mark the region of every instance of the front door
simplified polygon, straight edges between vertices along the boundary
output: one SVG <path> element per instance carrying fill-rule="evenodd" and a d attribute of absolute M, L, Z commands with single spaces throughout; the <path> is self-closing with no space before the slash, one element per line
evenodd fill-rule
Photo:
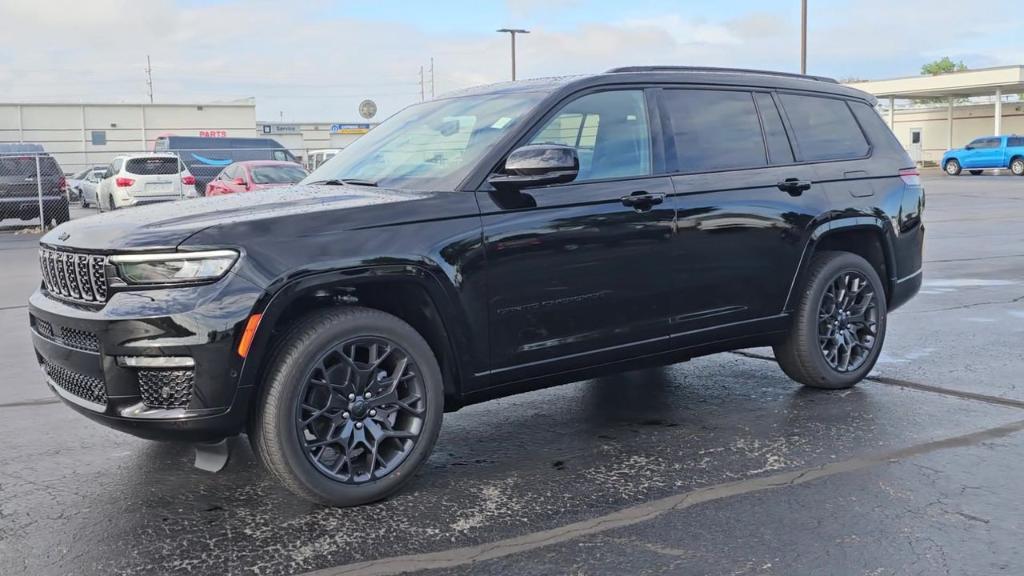
<path fill-rule="evenodd" d="M 652 150 L 651 128 L 645 91 L 637 89 L 596 92 L 581 96 L 558 109 L 525 143 L 556 143 L 576 147 L 581 161 L 580 174 L 573 183 L 524 190 L 511 196 L 491 190 L 479 192 L 488 270 L 492 384 L 549 373 L 552 361 L 559 360 L 559 369 L 578 368 L 662 350 L 667 347 L 670 280 L 665 268 L 671 243 L 674 211 L 666 200 L 673 190 L 669 178 L 654 176 L 661 154 Z M 647 197 L 647 202 L 635 202 L 636 197 Z"/>
<path fill-rule="evenodd" d="M 919 164 L 922 160 L 922 130 L 919 128 L 912 128 L 910 131 L 910 144 L 908 152 L 914 162 Z"/>

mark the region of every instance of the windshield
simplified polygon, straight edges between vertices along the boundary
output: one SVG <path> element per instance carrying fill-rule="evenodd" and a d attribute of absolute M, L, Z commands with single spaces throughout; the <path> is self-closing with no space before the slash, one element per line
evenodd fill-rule
<path fill-rule="evenodd" d="M 302 168 L 296 165 L 265 165 L 252 167 L 250 170 L 252 181 L 257 184 L 284 183 L 296 183 L 306 177 L 308 173 Z"/>
<path fill-rule="evenodd" d="M 470 96 L 427 102 L 406 108 L 363 136 L 313 172 L 303 183 L 339 180 L 357 180 L 385 187 L 418 190 L 453 190 L 466 177 L 477 161 L 535 105 L 544 97 L 544 93 L 520 93 Z"/>

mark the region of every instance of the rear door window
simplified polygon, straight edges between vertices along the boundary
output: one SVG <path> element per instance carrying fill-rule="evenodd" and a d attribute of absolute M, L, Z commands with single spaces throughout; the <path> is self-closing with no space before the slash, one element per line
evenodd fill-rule
<path fill-rule="evenodd" d="M 793 151 L 778 109 L 771 95 L 767 93 L 755 93 L 754 97 L 760 114 L 769 156 L 769 163 L 774 164 L 785 164 L 794 162 Z"/>
<path fill-rule="evenodd" d="M 869 145 L 855 118 L 844 100 L 832 98 L 783 93 L 779 95 L 793 130 L 795 139 L 803 161 L 818 161 L 855 159 L 865 157 L 869 150 Z"/>
<path fill-rule="evenodd" d="M 134 158 L 130 159 L 126 162 L 125 169 L 127 173 L 138 175 L 162 175 L 177 174 L 180 170 L 180 163 L 177 158 L 165 157 L 150 157 L 148 158 Z"/>
<path fill-rule="evenodd" d="M 664 102 L 669 118 L 680 172 L 695 172 L 762 167 L 767 165 L 764 140 L 752 94 L 744 91 L 706 90 L 672 90 L 663 91 Z"/>

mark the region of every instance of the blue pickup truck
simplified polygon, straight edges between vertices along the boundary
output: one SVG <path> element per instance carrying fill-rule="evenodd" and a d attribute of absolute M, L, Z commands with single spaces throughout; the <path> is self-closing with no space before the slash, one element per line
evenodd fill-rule
<path fill-rule="evenodd" d="M 948 175 L 959 175 L 962 170 L 967 170 L 970 174 L 978 175 L 985 169 L 1001 169 L 1008 168 L 1016 175 L 1024 175 L 1024 136 L 997 136 L 977 138 L 963 148 L 949 150 L 943 155 L 941 166 Z"/>

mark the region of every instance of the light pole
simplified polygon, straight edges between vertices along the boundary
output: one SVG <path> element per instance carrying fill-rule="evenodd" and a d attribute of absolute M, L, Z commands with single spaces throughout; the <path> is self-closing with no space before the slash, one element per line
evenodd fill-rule
<path fill-rule="evenodd" d="M 504 28 L 497 30 L 497 32 L 510 34 L 511 42 L 511 56 L 512 76 L 512 80 L 516 81 L 516 34 L 529 34 L 530 32 L 524 29 L 514 29 Z"/>
<path fill-rule="evenodd" d="M 807 0 L 802 0 L 801 5 L 801 74 L 807 74 Z"/>

